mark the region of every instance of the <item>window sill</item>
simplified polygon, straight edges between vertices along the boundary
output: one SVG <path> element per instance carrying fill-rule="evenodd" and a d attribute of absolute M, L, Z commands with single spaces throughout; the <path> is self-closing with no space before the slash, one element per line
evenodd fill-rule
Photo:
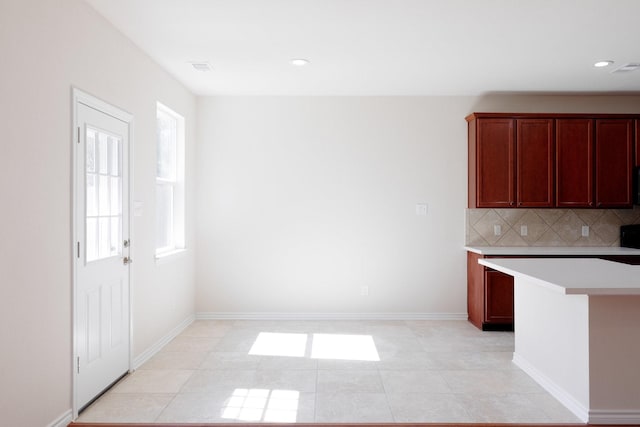
<path fill-rule="evenodd" d="M 183 248 L 173 250 L 155 254 L 155 258 L 156 264 L 162 264 L 182 257 L 186 254 L 186 250 L 187 249 Z"/>

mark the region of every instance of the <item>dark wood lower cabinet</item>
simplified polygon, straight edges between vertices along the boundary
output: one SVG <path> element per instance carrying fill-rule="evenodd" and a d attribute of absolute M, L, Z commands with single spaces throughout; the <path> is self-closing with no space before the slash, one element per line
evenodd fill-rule
<path fill-rule="evenodd" d="M 513 324 L 514 290 L 514 281 L 513 277 L 508 275 L 485 267 L 485 277 L 484 281 L 485 289 L 485 303 L 484 324 Z"/>
<path fill-rule="evenodd" d="M 638 120 L 635 120 L 635 165 L 636 167 L 640 167 L 640 119 L 636 119 Z"/>
<path fill-rule="evenodd" d="M 468 313 L 469 321 L 481 330 L 513 330 L 513 277 L 478 264 L 479 259 L 490 257 L 468 252 L 467 261 Z"/>
<path fill-rule="evenodd" d="M 634 265 L 640 265 L 640 256 L 631 255 L 587 256 L 545 256 L 541 255 L 524 257 L 520 256 L 486 256 L 467 251 L 467 294 L 468 320 L 478 328 L 487 331 L 506 331 L 514 329 L 514 310 L 513 306 L 514 296 L 514 282 L 513 277 L 478 264 L 478 259 L 491 258 L 597 258 Z"/>

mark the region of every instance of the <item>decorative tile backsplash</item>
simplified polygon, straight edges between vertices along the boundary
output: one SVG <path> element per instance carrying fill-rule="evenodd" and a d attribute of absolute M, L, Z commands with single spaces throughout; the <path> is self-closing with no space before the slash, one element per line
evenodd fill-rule
<path fill-rule="evenodd" d="M 466 209 L 466 244 L 473 246 L 619 246 L 620 225 L 629 224 L 640 224 L 640 207 L 636 206 L 632 209 Z M 582 237 L 583 226 L 589 226 L 588 237 Z M 495 225 L 500 227 L 500 235 L 496 236 Z M 523 232 L 526 227 L 526 236 Z"/>

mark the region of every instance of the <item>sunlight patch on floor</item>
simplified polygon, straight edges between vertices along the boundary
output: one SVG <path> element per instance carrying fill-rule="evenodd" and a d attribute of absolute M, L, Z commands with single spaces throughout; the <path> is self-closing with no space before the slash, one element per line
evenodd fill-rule
<path fill-rule="evenodd" d="M 369 361 L 380 361 L 378 353 L 372 336 L 368 335 L 319 334 L 313 334 L 311 358 L 320 359 L 335 359 L 346 360 Z"/>
<path fill-rule="evenodd" d="M 379 355 L 372 336 L 368 335 L 324 334 L 314 334 L 260 332 L 249 352 L 250 355 L 292 357 L 304 357 L 308 355 L 313 359 L 328 359 L 362 361 L 380 361 Z M 310 342 L 310 353 L 306 350 Z"/>
<path fill-rule="evenodd" d="M 261 332 L 257 338 L 249 352 L 250 355 L 271 356 L 296 357 L 305 357 L 307 341 L 307 334 L 284 333 L 277 333 Z"/>

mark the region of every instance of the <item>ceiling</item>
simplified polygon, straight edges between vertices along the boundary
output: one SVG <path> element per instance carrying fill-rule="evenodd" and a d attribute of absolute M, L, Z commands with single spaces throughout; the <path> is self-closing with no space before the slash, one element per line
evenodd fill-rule
<path fill-rule="evenodd" d="M 200 95 L 477 95 L 496 92 L 575 93 L 640 93 L 640 70 L 624 73 L 611 73 L 614 69 L 631 62 L 640 63 L 640 0 L 85 0 L 159 64 L 194 93 Z M 210 62 L 212 72 L 195 71 L 190 62 Z M 292 58 L 306 58 L 311 62 L 301 68 L 290 64 Z M 604 59 L 615 60 L 608 68 L 594 68 L 594 62 Z"/>

